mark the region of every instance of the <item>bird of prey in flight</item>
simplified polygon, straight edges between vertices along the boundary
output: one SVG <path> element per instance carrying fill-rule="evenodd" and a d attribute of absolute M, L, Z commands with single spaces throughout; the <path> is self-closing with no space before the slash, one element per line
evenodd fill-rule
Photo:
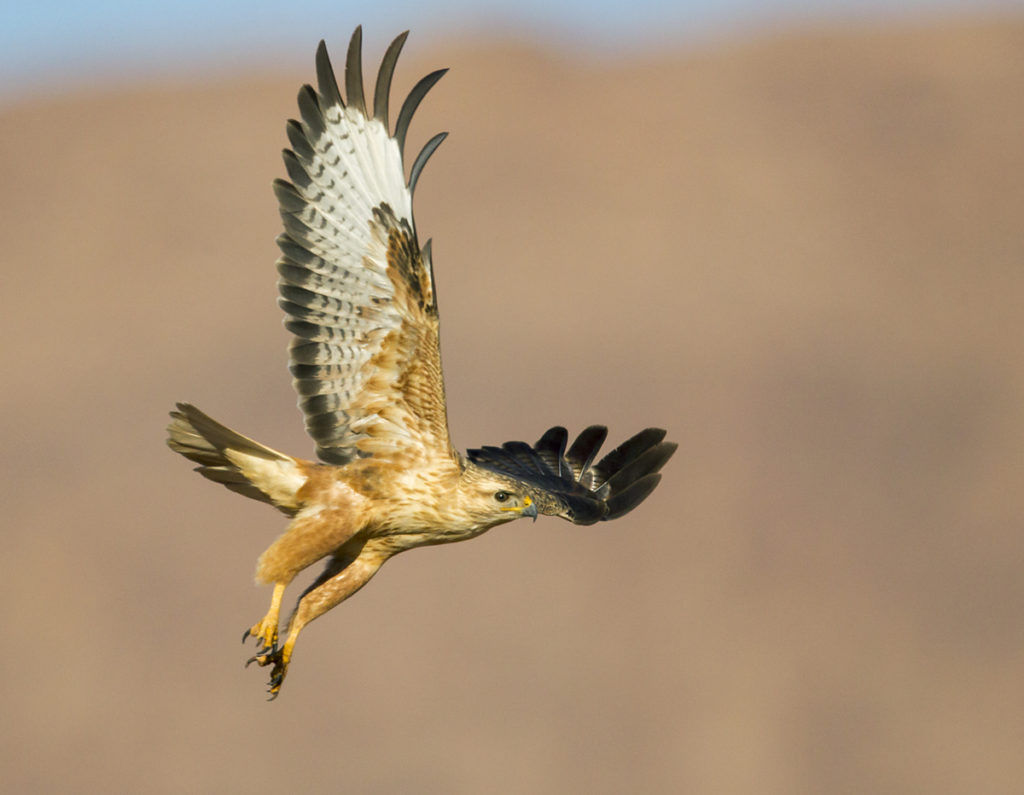
<path fill-rule="evenodd" d="M 278 695 L 301 630 L 310 622 L 361 589 L 390 557 L 409 549 L 470 539 L 497 525 L 542 513 L 585 525 L 622 516 L 643 501 L 660 482 L 659 471 L 676 449 L 661 429 L 645 429 L 600 458 L 596 456 L 608 433 L 602 425 L 585 428 L 570 445 L 565 428 L 550 428 L 533 446 L 520 441 L 458 452 L 450 442 L 439 346 L 439 321 L 429 240 L 420 247 L 412 213 L 413 192 L 425 163 L 447 134 L 431 137 L 413 162 L 406 180 L 403 149 L 411 118 L 426 93 L 446 71 L 438 70 L 419 80 L 401 107 L 392 131 L 389 116 L 390 83 L 406 33 L 391 42 L 377 74 L 372 105 L 367 104 L 361 65 L 361 28 L 354 30 L 344 68 L 344 99 L 322 41 L 316 53 L 317 89 L 306 84 L 297 95 L 300 119 L 287 122 L 290 147 L 282 153 L 289 179 L 273 182 L 285 231 L 277 238 L 280 302 L 290 334 L 289 367 L 318 460 L 304 460 L 273 450 L 220 424 L 190 404 L 179 403 L 168 428 L 170 448 L 198 464 L 198 473 L 252 499 L 267 502 L 291 518 L 286 530 L 259 556 L 256 581 L 273 586 L 270 609 L 242 638 L 254 637 L 259 647 L 250 661 L 270 668 L 269 697 Z M 284 590 L 299 572 L 323 558 L 327 564 L 317 579 L 303 592 L 279 643 L 279 616 Z"/>

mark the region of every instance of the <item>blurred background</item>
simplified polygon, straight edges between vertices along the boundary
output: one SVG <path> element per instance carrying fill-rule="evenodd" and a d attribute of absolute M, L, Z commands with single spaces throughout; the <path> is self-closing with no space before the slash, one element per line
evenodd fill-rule
<path fill-rule="evenodd" d="M 0 487 L 7 526 L 0 575 L 8 649 L 0 663 L 0 768 L 10 792 L 74 792 L 655 793 L 1020 792 L 1024 762 L 1024 5 L 915 1 L 894 16 L 882 2 L 611 4 L 185 2 L 169 5 L 51 2 L 0 6 L 0 201 L 3 282 Z M 203 481 L 163 445 L 167 411 L 180 399 L 280 450 L 311 455 L 287 372 L 273 266 L 279 221 L 271 187 L 298 85 L 312 79 L 315 42 L 325 37 L 338 64 L 355 24 L 363 22 L 366 71 L 373 71 L 391 37 L 412 28 L 392 91 L 396 102 L 429 69 L 453 67 L 420 108 L 409 149 L 443 128 L 452 132 L 420 180 L 415 203 L 421 240 L 433 236 L 452 433 L 458 447 L 537 437 L 550 425 L 608 424 L 615 442 L 650 424 L 665 427 L 680 446 L 658 491 L 639 509 L 617 522 L 585 529 L 549 518 L 504 526 L 471 543 L 421 550 L 391 562 L 365 591 L 306 630 L 280 699 L 264 703 L 265 670 L 243 670 L 242 631 L 264 614 L 270 590 L 251 585 L 256 557 L 284 526 L 276 512 Z"/>

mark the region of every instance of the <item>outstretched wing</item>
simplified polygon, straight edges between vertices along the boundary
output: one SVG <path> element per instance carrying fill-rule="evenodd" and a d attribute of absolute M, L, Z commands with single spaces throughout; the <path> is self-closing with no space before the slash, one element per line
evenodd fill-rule
<path fill-rule="evenodd" d="M 594 460 L 607 435 L 607 427 L 591 425 L 581 433 L 566 451 L 568 436 L 565 427 L 550 428 L 533 447 L 521 441 L 507 442 L 500 447 L 488 446 L 468 451 L 469 459 L 477 465 L 512 478 L 522 483 L 536 501 L 540 512 L 563 517 L 577 524 L 586 525 L 619 517 L 635 508 L 654 490 L 661 478 L 659 471 L 677 449 L 676 443 L 663 441 L 666 431 L 650 427 L 632 437 L 594 464 Z"/>
<path fill-rule="evenodd" d="M 297 95 L 301 121 L 290 120 L 286 128 L 292 148 L 282 154 L 291 181 L 274 181 L 285 231 L 277 240 L 283 256 L 278 260 L 280 303 L 286 314 L 285 326 L 295 335 L 290 347 L 290 367 L 307 427 L 321 460 L 341 465 L 364 456 L 399 456 L 429 452 L 455 455 L 449 440 L 439 349 L 439 326 L 429 243 L 419 248 L 412 212 L 413 193 L 421 169 L 447 133 L 433 137 L 416 158 L 406 182 L 402 149 L 411 118 L 423 97 L 446 70 L 436 71 L 419 81 L 401 108 L 393 135 L 389 130 L 388 106 L 391 77 L 406 34 L 399 36 L 388 48 L 377 76 L 372 113 L 366 108 L 361 65 L 361 28 L 356 28 L 348 48 L 343 100 L 323 41 L 316 54 L 317 90 L 306 84 Z"/>

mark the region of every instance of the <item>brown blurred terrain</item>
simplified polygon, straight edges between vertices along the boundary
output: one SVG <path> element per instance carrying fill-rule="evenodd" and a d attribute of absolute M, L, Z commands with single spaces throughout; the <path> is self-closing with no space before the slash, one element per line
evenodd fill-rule
<path fill-rule="evenodd" d="M 416 207 L 421 238 L 434 237 L 451 420 L 459 447 L 537 436 L 551 424 L 608 423 L 616 441 L 647 425 L 662 425 L 681 446 L 658 492 L 626 519 L 587 529 L 550 519 L 502 527 L 472 543 L 419 551 L 391 562 L 370 587 L 306 631 L 280 700 L 264 704 L 265 671 L 243 670 L 242 630 L 263 614 L 270 592 L 250 585 L 256 557 L 284 525 L 277 513 L 203 481 L 163 446 L 166 412 L 181 399 L 281 450 L 310 455 L 288 378 L 273 267 L 278 220 L 269 180 L 284 173 L 278 155 L 304 72 L 242 82 L 177 83 L 23 103 L 0 111 L 0 215 L 3 219 L 3 492 L 7 526 L 1 571 L 6 620 L 0 764 L 9 792 L 153 792 L 568 793 L 1021 792 L 1024 766 L 1024 19 L 795 33 L 612 64 L 568 60 L 551 51 L 504 43 L 411 52 L 399 66 L 395 98 L 430 68 L 454 67 L 421 107 L 412 146 L 441 128 L 453 132 L 420 180 Z M 367 63 L 381 55 L 389 31 L 367 31 Z M 339 63 L 347 30 L 328 35 Z"/>

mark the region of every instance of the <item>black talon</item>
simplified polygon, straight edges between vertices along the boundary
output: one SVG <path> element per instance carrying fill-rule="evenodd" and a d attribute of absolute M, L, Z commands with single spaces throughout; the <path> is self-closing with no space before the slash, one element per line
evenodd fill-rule
<path fill-rule="evenodd" d="M 274 700 L 278 695 L 285 677 L 286 667 L 282 659 L 283 655 L 280 650 L 276 650 L 270 654 L 253 659 L 261 666 L 274 664 L 268 679 L 268 691 L 269 696 L 268 700 Z"/>
<path fill-rule="evenodd" d="M 251 627 L 250 629 L 246 629 L 243 635 L 242 641 L 243 645 L 247 640 L 251 634 Z"/>

